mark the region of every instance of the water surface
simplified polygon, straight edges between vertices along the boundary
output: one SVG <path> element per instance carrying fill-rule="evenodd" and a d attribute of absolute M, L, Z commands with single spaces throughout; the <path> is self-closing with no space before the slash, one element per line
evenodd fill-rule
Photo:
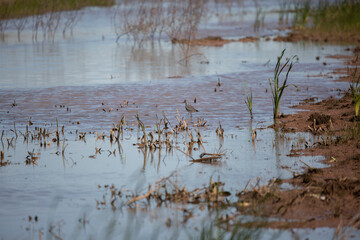
<path fill-rule="evenodd" d="M 297 86 L 286 89 L 280 111 L 286 114 L 296 111 L 290 107 L 306 98 L 315 97 L 321 99 L 339 94 L 338 88 L 346 90 L 347 84 L 334 82 L 333 70 L 344 65 L 343 61 L 327 57 L 328 55 L 347 54 L 344 46 L 324 45 L 309 43 L 280 43 L 265 38 L 278 32 L 269 27 L 276 22 L 276 14 L 268 13 L 268 26 L 251 35 L 265 36 L 258 41 L 248 43 L 234 42 L 221 47 L 196 47 L 190 50 L 193 56 L 184 64 L 182 47 L 164 39 L 135 49 L 129 41 L 122 40 L 116 44 L 109 14 L 112 9 L 86 8 L 72 37 L 58 37 L 53 41 L 31 41 L 31 29 L 25 29 L 19 43 L 15 30 L 9 32 L 5 42 L 0 42 L 0 130 L 4 132 L 2 148 L 5 152 L 5 160 L 12 163 L 0 168 L 0 206 L 0 237 L 7 239 L 39 239 L 39 230 L 48 238 L 59 236 L 64 239 L 113 238 L 120 236 L 142 239 L 150 233 L 159 238 L 172 236 L 182 238 L 198 233 L 205 220 L 214 217 L 211 211 L 202 210 L 197 206 L 171 204 L 167 207 L 148 207 L 141 204 L 136 210 L 120 207 L 114 212 L 109 205 L 98 209 L 96 202 L 108 196 L 103 185 L 113 185 L 131 193 L 143 194 L 154 181 L 176 172 L 174 182 L 191 190 L 208 184 L 211 178 L 225 183 L 225 188 L 232 193 L 231 199 L 236 199 L 235 193 L 242 190 L 248 182 L 260 177 L 262 184 L 274 178 L 289 178 L 291 174 L 284 166 L 290 167 L 295 171 L 302 171 L 303 166 L 298 160 L 302 160 L 314 167 L 322 167 L 321 157 L 287 157 L 291 149 L 304 147 L 304 142 L 315 142 L 316 138 L 308 134 L 286 134 L 265 128 L 272 123 L 272 104 L 268 79 L 272 77 L 277 56 L 286 48 L 286 57 L 297 55 L 289 81 Z M 199 117 L 207 121 L 206 127 L 199 128 L 203 137 L 204 147 L 195 146 L 192 155 L 195 159 L 204 151 L 214 153 L 219 151 L 225 154 L 220 163 L 212 165 L 190 163 L 190 158 L 180 151 L 163 149 L 152 152 L 136 148 L 142 133 L 138 128 L 135 113 L 146 125 L 147 132 L 153 131 L 157 120 L 165 114 L 174 128 L 177 123 L 177 116 L 186 119 L 191 129 L 173 138 L 173 144 L 186 152 L 190 132 L 196 136 L 197 127 L 193 126 Z M 65 134 L 61 138 L 67 145 L 64 156 L 60 155 L 62 143 L 58 146 L 49 139 L 49 145 L 43 146 L 37 141 L 24 142 L 21 133 L 11 146 L 7 141 L 15 137 L 14 128 L 24 133 L 30 120 L 33 125 L 28 129 L 45 128 L 53 132 L 59 127 L 64 126 Z M 237 38 L 252 30 L 252 26 L 247 29 L 230 27 L 233 18 L 211 18 L 200 30 L 201 35 L 224 28 L 223 37 Z M 103 133 L 108 136 L 111 128 L 120 121 L 122 115 L 127 120 L 126 128 L 120 145 L 110 143 L 109 138 L 97 139 L 96 134 Z M 300 236 L 312 235 L 325 239 L 333 233 L 334 229 L 296 230 Z M 243 16 L 243 25 L 247 26 L 254 20 L 255 7 L 245 1 L 245 8 L 248 13 Z M 244 101 L 251 88 L 253 94 L 254 118 L 251 122 Z M 25 165 L 29 150 L 40 153 L 36 165 Z M 183 102 L 185 98 L 200 111 L 192 116 L 186 113 Z M 220 122 L 226 132 L 222 141 L 214 132 Z M 183 209 L 194 211 L 194 217 L 184 224 Z M 258 136 L 253 145 L 251 138 L 254 128 L 258 128 Z M 86 142 L 79 139 L 79 132 L 86 132 Z M 172 218 L 172 226 L 166 227 L 167 218 Z M 285 239 L 292 236 L 288 231 L 281 235 Z"/>

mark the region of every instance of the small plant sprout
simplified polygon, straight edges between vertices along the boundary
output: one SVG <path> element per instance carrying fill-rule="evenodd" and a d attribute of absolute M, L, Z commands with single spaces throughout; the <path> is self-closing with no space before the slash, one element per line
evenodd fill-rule
<path fill-rule="evenodd" d="M 244 100 L 248 108 L 250 115 L 251 119 L 253 119 L 252 108 L 252 90 L 250 87 L 250 92 L 249 96 L 246 92 L 245 81 L 244 83 L 244 87 L 245 91 L 246 99 Z"/>
<path fill-rule="evenodd" d="M 274 72 L 274 77 L 273 79 L 269 78 L 269 83 L 271 88 L 273 105 L 273 115 L 274 119 L 279 118 L 279 110 L 280 102 L 284 89 L 288 87 L 287 83 L 288 79 L 288 76 L 292 68 L 293 64 L 292 60 L 296 57 L 298 57 L 296 55 L 289 58 L 287 58 L 286 62 L 281 67 L 281 60 L 284 54 L 286 49 L 284 49 L 281 54 L 280 57 L 278 57 L 276 66 Z M 288 65 L 288 67 L 287 72 L 284 80 L 281 84 L 280 80 L 280 76 L 282 72 Z"/>
<path fill-rule="evenodd" d="M 351 97 L 352 95 L 355 111 L 355 117 L 358 118 L 360 102 L 360 73 L 357 77 L 357 66 L 352 74 L 352 83 L 350 83 L 350 87 Z"/>

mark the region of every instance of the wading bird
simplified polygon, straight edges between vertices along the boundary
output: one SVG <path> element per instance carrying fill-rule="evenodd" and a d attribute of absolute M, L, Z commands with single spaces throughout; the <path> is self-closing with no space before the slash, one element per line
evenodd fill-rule
<path fill-rule="evenodd" d="M 184 100 L 185 106 L 185 110 L 186 108 L 187 112 L 189 112 L 192 118 L 192 113 L 197 112 L 198 112 L 198 110 L 194 108 L 194 107 L 189 104 L 188 104 L 187 100 Z"/>

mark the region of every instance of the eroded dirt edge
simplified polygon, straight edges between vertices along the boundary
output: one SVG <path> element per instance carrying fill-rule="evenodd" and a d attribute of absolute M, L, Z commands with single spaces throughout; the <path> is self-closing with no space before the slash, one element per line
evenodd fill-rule
<path fill-rule="evenodd" d="M 318 102 L 313 98 L 304 100 L 304 103 L 295 107 L 304 110 L 292 115 L 286 115 L 279 119 L 277 123 L 271 126 L 283 132 L 311 132 L 314 136 L 314 142 L 305 144 L 305 150 L 292 150 L 291 155 L 301 156 L 305 155 L 316 156 L 321 155 L 325 157 L 324 162 L 330 167 L 320 169 L 314 168 L 304 162 L 304 173 L 293 173 L 293 178 L 284 180 L 279 179 L 263 186 L 239 193 L 238 210 L 243 214 L 248 214 L 258 216 L 273 217 L 280 220 L 270 221 L 265 225 L 276 228 L 307 228 L 348 226 L 360 228 L 360 120 L 354 116 L 354 108 L 350 94 L 345 92 L 343 97 L 339 99 L 331 98 Z M 283 183 L 288 183 L 295 187 L 290 190 L 284 190 L 280 187 Z M 359 65 L 360 60 L 346 59 L 349 65 Z M 349 76 L 342 80 L 349 81 L 353 79 Z M 338 71 L 344 73 L 343 68 Z"/>

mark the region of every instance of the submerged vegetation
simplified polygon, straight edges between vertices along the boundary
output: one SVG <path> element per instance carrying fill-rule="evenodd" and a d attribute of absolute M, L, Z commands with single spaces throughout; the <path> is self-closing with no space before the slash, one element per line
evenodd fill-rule
<path fill-rule="evenodd" d="M 183 55 L 179 62 L 184 62 L 186 66 L 188 63 L 188 58 L 194 55 L 202 55 L 198 53 L 191 53 L 191 42 L 196 39 L 200 22 L 205 17 L 207 8 L 206 6 L 207 0 L 195 1 L 190 0 L 184 1 L 170 1 L 164 4 L 162 0 L 147 1 L 143 0 L 139 0 L 132 2 L 122 2 L 117 5 L 113 15 L 112 23 L 113 23 L 116 36 L 116 42 L 123 38 L 132 42 L 133 46 L 140 48 L 147 42 L 153 42 L 166 37 L 174 44 L 178 44 Z"/>

